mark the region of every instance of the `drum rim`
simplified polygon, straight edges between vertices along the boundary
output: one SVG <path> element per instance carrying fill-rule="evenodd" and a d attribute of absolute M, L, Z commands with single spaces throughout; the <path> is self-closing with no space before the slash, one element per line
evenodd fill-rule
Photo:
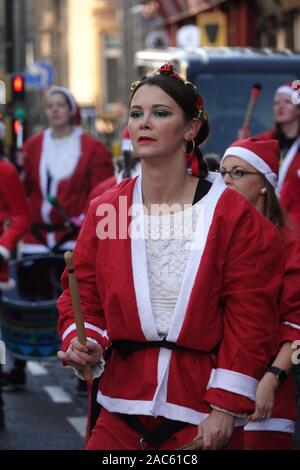
<path fill-rule="evenodd" d="M 9 265 L 12 266 L 21 262 L 22 261 L 28 261 L 38 259 L 59 259 L 63 260 L 64 259 L 64 255 L 60 253 L 52 253 L 46 254 L 48 253 L 43 253 L 41 254 L 37 254 L 27 255 L 20 258 L 19 259 L 17 258 L 10 260 L 9 261 Z"/>
<path fill-rule="evenodd" d="M 23 307 L 30 308 L 36 310 L 38 310 L 43 307 L 48 308 L 56 306 L 57 301 L 59 296 L 54 299 L 50 299 L 34 301 L 30 300 L 31 301 L 17 300 L 12 301 L 10 295 L 10 290 L 6 291 L 3 291 L 2 296 L 2 303 L 8 306 Z M 44 253 L 40 254 L 35 254 L 23 257 L 19 259 L 14 259 L 9 261 L 9 266 L 14 266 L 23 261 L 29 261 L 39 259 L 57 259 L 62 260 L 64 259 L 64 255 L 60 253 Z M 36 307 L 36 303 L 38 303 L 39 307 Z"/>
<path fill-rule="evenodd" d="M 57 298 L 50 300 L 27 301 L 17 300 L 15 298 L 13 302 L 11 298 L 4 296 L 6 295 L 2 295 L 2 302 L 5 306 L 16 307 L 20 307 L 28 309 L 37 310 L 56 307 L 57 301 L 59 297 L 59 295 Z"/>

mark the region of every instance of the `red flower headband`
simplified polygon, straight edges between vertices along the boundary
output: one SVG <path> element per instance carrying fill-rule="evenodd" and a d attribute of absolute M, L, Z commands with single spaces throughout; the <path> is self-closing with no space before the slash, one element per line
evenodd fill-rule
<path fill-rule="evenodd" d="M 197 96 L 196 106 L 197 110 L 195 114 L 195 117 L 200 120 L 203 121 L 207 120 L 207 115 L 204 107 L 202 98 L 199 94 L 197 88 L 190 82 L 185 80 L 176 73 L 172 64 L 166 63 L 159 68 L 157 72 L 147 75 L 146 79 L 151 76 L 160 75 L 165 75 L 180 81 L 184 82 L 185 85 L 189 85 L 193 87 Z M 131 92 L 133 92 L 137 86 L 142 82 L 139 81 L 135 81 L 131 83 Z"/>
<path fill-rule="evenodd" d="M 167 63 L 160 67 L 159 72 L 159 74 L 168 76 L 174 78 L 178 80 L 183 81 L 183 79 L 175 72 L 172 64 Z"/>

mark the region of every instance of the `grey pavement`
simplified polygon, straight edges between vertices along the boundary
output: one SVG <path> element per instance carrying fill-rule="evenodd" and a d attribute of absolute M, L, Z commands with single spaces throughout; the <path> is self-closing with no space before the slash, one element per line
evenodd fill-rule
<path fill-rule="evenodd" d="M 63 368 L 59 362 L 53 362 L 41 363 L 41 370 L 35 371 L 36 367 L 30 363 L 27 372 L 27 386 L 22 390 L 4 392 L 6 426 L 4 431 L 0 431 L 0 450 L 80 450 L 85 448 L 85 427 L 87 412 L 87 394 L 80 396 L 76 393 L 77 381 L 72 370 L 68 368 Z"/>

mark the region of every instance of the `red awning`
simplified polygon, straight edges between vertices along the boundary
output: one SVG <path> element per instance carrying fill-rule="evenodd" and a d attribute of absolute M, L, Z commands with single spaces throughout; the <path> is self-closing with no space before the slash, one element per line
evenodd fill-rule
<path fill-rule="evenodd" d="M 161 14 L 165 17 L 165 21 L 168 23 L 173 23 L 189 17 L 211 9 L 225 1 L 223 0 L 159 0 Z"/>

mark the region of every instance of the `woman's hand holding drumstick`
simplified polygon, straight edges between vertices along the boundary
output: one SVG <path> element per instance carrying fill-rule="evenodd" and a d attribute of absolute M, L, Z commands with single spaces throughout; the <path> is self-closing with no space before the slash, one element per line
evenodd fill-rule
<path fill-rule="evenodd" d="M 64 365 L 69 365 L 82 371 L 85 380 L 89 380 L 92 379 L 92 373 L 91 366 L 99 362 L 102 356 L 103 351 L 101 346 L 95 342 L 86 339 L 85 330 L 82 315 L 79 292 L 76 278 L 74 270 L 73 257 L 72 252 L 65 252 L 65 259 L 69 273 L 69 285 L 72 301 L 73 311 L 76 325 L 77 337 L 72 339 L 69 347 L 66 352 L 60 351 L 58 353 L 58 357 L 60 358 Z"/>
<path fill-rule="evenodd" d="M 234 416 L 222 410 L 212 409 L 212 410 L 208 417 L 198 425 L 198 432 L 195 438 L 192 442 L 176 450 L 212 450 L 221 449 L 225 447 L 231 439 L 234 428 Z"/>

